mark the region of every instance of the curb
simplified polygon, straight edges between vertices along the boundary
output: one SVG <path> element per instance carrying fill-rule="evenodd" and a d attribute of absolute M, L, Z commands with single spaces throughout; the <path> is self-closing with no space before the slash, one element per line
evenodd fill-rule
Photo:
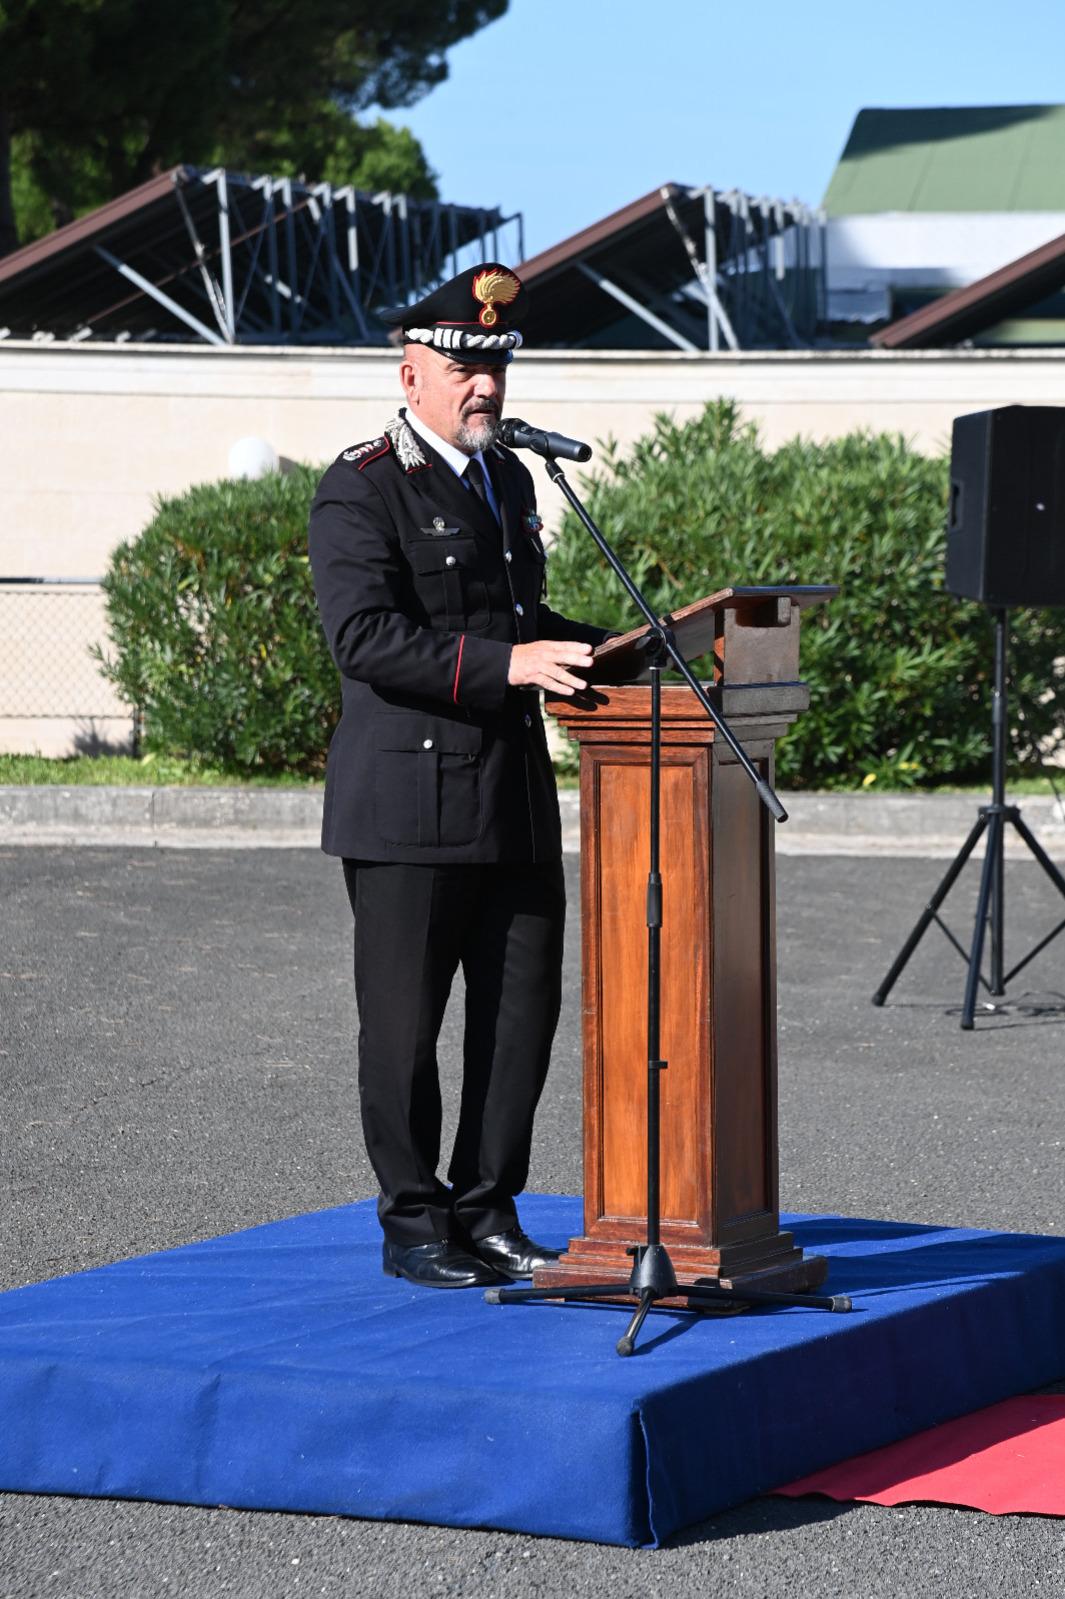
<path fill-rule="evenodd" d="M 991 797 L 974 794 L 906 794 L 876 795 L 868 793 L 819 794 L 794 792 L 782 796 L 790 821 L 776 830 L 776 850 L 781 855 L 816 854 L 905 856 L 950 859 L 958 852 L 977 820 L 980 808 Z M 1059 801 L 1050 795 L 1026 796 L 1016 802 L 1026 822 L 1050 856 L 1065 856 L 1065 811 Z M 1032 857 L 1013 829 L 1006 829 L 1005 858 L 1025 860 Z M 983 859 L 983 842 L 975 849 L 973 859 Z"/>
<path fill-rule="evenodd" d="M 224 848 L 319 847 L 323 799 L 320 791 L 223 788 L 43 786 L 0 786 L 0 845 L 190 848 Z"/>
<path fill-rule="evenodd" d="M 0 846 L 72 846 L 191 849 L 318 848 L 323 796 L 320 790 L 261 790 L 236 788 L 72 787 L 42 786 L 0 786 Z M 876 795 L 865 793 L 824 794 L 795 792 L 782 795 L 790 820 L 776 830 L 776 851 L 783 855 L 813 854 L 952 857 L 976 821 L 982 797 L 968 794 Z M 1020 806 L 1026 821 L 1051 856 L 1065 856 L 1065 810 L 1052 796 L 1028 796 Z M 574 789 L 560 792 L 564 850 L 573 853 L 579 849 L 579 795 Z M 1027 859 L 1027 850 L 1008 829 L 1006 856 Z"/>

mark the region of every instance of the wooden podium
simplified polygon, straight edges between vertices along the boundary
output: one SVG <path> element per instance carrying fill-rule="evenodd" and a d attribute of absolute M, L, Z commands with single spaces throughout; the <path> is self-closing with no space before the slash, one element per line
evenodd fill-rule
<path fill-rule="evenodd" d="M 669 1067 L 661 1075 L 661 1234 L 681 1283 L 708 1277 L 794 1291 L 815 1288 L 825 1277 L 824 1259 L 804 1256 L 778 1224 L 774 848 L 773 825 L 750 780 L 685 684 L 662 690 L 661 863 L 663 894 L 661 1052 Z M 585 1227 L 556 1265 L 535 1272 L 535 1287 L 628 1278 L 631 1246 L 644 1242 L 646 1225 L 647 937 L 645 914 L 649 839 L 650 689 L 639 684 L 641 628 L 598 649 L 590 692 L 578 700 L 549 699 L 548 708 L 580 747 Z M 837 592 L 827 587 L 726 589 L 675 614 L 672 626 L 686 659 L 713 652 L 714 697 L 757 770 L 772 781 L 775 741 L 808 704 L 808 690 L 798 677 L 800 612 Z"/>

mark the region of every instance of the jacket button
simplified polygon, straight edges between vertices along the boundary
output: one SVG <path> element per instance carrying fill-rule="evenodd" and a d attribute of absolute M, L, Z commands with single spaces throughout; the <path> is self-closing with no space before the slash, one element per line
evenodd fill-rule
<path fill-rule="evenodd" d="M 427 737 L 423 742 L 422 748 L 430 751 L 433 747 L 433 740 Z"/>
<path fill-rule="evenodd" d="M 448 555 L 445 559 L 445 566 L 449 568 L 455 567 L 457 563 L 456 557 L 452 555 Z"/>
<path fill-rule="evenodd" d="M 532 724 L 532 717 L 530 713 L 526 712 L 524 715 L 524 723 L 527 728 L 531 728 Z"/>
<path fill-rule="evenodd" d="M 504 553 L 504 558 L 506 563 L 510 564 L 512 560 L 512 551 L 508 549 Z"/>
<path fill-rule="evenodd" d="M 524 615 L 524 609 L 521 603 L 517 601 L 514 608 L 516 613 L 519 617 Z"/>

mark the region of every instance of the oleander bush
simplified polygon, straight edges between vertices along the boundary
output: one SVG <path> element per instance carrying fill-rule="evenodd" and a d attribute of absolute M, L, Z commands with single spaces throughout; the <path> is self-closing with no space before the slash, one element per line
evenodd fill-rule
<path fill-rule="evenodd" d="M 583 483 L 588 508 L 660 613 L 728 585 L 838 582 L 841 592 L 830 604 L 804 613 L 801 669 L 812 690 L 811 706 L 779 746 L 778 779 L 782 787 L 898 787 L 977 782 L 988 777 L 993 657 L 990 617 L 984 607 L 955 599 L 943 590 L 948 461 L 920 456 L 900 438 L 856 433 L 824 445 L 798 440 L 768 451 L 732 401 L 717 401 L 688 423 L 657 416 L 653 430 L 625 452 L 608 441 L 603 465 Z M 1055 744 L 1060 726 L 1063 646 L 1059 611 L 1011 612 L 1014 768 L 1033 764 L 1038 746 Z M 568 512 L 548 565 L 553 607 L 623 629 L 640 620 L 573 514 Z"/>
<path fill-rule="evenodd" d="M 812 704 L 780 746 L 777 778 L 782 787 L 910 787 L 986 781 L 989 765 L 992 635 L 985 608 L 953 599 L 943 589 L 947 460 L 919 456 L 899 438 L 855 434 L 823 445 L 797 440 L 770 452 L 730 401 L 718 401 L 684 424 L 660 415 L 651 432 L 626 452 L 609 443 L 600 452 L 601 465 L 583 485 L 590 510 L 661 612 L 728 584 L 837 582 L 842 593 L 828 605 L 805 613 L 801 671 L 812 687 Z M 304 466 L 254 482 L 220 482 L 160 502 L 142 535 L 116 549 L 105 583 L 112 646 L 101 657 L 107 677 L 143 713 L 145 750 L 241 774 L 320 773 L 339 708 L 338 682 L 318 623 L 306 551 L 306 524 L 319 468 Z M 1018 610 L 1012 614 L 1014 772 L 1060 736 L 1062 686 L 1060 612 Z M 567 614 L 625 629 L 638 619 L 586 533 L 569 514 L 549 559 L 550 603 Z"/>
<path fill-rule="evenodd" d="M 307 515 L 321 468 L 302 466 L 252 482 L 228 481 L 198 486 L 177 497 L 158 500 L 155 515 L 141 535 L 115 550 L 104 584 L 112 646 L 101 656 L 104 671 L 126 700 L 143 712 L 145 750 L 188 759 L 241 774 L 320 771 L 338 711 L 339 686 L 317 617 L 307 555 Z"/>

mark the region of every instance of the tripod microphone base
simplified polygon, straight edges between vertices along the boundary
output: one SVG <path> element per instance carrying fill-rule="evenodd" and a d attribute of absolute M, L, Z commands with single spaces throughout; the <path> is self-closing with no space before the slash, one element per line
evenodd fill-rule
<path fill-rule="evenodd" d="M 574 1281 L 563 1287 L 499 1287 L 487 1289 L 483 1297 L 488 1304 L 499 1305 L 539 1302 L 637 1302 L 628 1326 L 616 1345 L 618 1356 L 631 1356 L 642 1325 L 651 1309 L 679 1309 L 698 1315 L 729 1315 L 760 1306 L 800 1308 L 840 1313 L 852 1310 L 851 1299 L 846 1295 L 826 1296 L 785 1291 L 763 1284 L 754 1287 L 749 1283 L 723 1284 L 711 1278 L 686 1285 L 678 1282 L 666 1247 L 644 1244 L 630 1250 L 635 1257 L 629 1279 L 595 1283 Z M 810 1257 L 823 1268 L 828 1266 L 822 1257 Z"/>
<path fill-rule="evenodd" d="M 655 1300 L 662 1300 L 678 1293 L 678 1284 L 673 1265 L 668 1252 L 661 1244 L 631 1246 L 629 1253 L 634 1257 L 629 1283 L 630 1292 L 638 1296 L 649 1292 Z"/>

